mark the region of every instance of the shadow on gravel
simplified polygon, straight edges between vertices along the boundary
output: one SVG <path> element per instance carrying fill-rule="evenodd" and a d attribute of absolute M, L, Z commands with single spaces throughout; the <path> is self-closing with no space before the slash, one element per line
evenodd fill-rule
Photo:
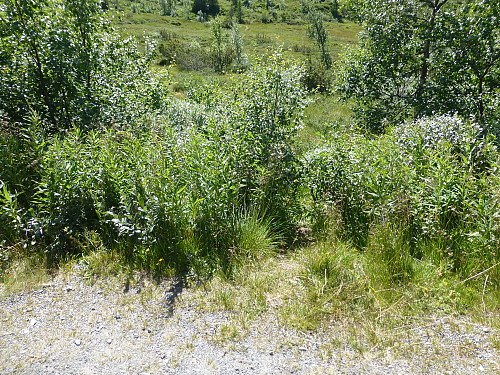
<path fill-rule="evenodd" d="M 174 282 L 172 286 L 170 288 L 166 293 L 164 306 L 166 309 L 166 316 L 170 318 L 173 314 L 174 310 L 175 302 L 177 298 L 182 292 L 184 288 L 184 280 L 181 278 L 177 278 Z"/>

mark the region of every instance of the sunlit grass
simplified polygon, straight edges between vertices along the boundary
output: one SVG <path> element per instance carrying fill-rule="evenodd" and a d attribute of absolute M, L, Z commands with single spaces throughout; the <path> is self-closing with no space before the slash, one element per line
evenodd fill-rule
<path fill-rule="evenodd" d="M 49 280 L 51 277 L 51 273 L 47 266 L 46 262 L 43 256 L 36 254 L 30 255 L 19 253 L 10 263 L 8 268 L 4 270 L 2 280 L 0 280 L 0 296 L 18 293 L 20 292 L 33 290 Z"/>
<path fill-rule="evenodd" d="M 144 36 L 151 36 L 159 38 L 161 32 L 167 33 L 172 37 L 185 42 L 197 41 L 201 46 L 209 46 L 212 39 L 209 22 L 202 23 L 192 20 L 186 20 L 179 17 L 175 18 L 156 14 L 146 14 L 126 13 L 114 16 L 113 20 L 121 34 L 134 36 L 140 41 L 144 41 Z M 285 23 L 251 23 L 239 25 L 243 40 L 246 54 L 265 54 L 267 49 L 274 49 L 280 46 L 294 57 L 303 59 L 310 54 L 319 54 L 317 46 L 308 37 L 306 31 L 307 26 L 303 24 L 295 25 L 289 25 Z M 329 33 L 329 40 L 327 46 L 334 59 L 349 45 L 358 44 L 357 36 L 361 30 L 361 25 L 351 22 L 343 23 L 327 23 L 327 29 Z"/>

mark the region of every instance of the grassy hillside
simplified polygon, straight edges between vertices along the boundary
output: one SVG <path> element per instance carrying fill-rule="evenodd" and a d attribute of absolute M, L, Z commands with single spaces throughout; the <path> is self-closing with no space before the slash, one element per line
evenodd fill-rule
<path fill-rule="evenodd" d="M 190 50 L 189 54 L 193 56 L 207 54 L 205 53 L 200 54 L 198 50 L 208 51 L 214 42 L 210 22 L 200 22 L 177 17 L 163 16 L 158 14 L 142 13 L 128 13 L 117 15 L 114 22 L 122 35 L 132 35 L 138 40 L 144 42 L 144 37 L 153 37 L 170 52 L 166 57 L 160 53 L 158 61 L 164 60 L 167 64 L 172 61 L 172 56 L 176 53 L 179 59 L 179 48 Z M 243 53 L 250 57 L 265 54 L 281 46 L 290 56 L 303 61 L 311 58 L 317 60 L 320 55 L 318 47 L 307 35 L 305 24 L 269 23 L 261 23 L 256 22 L 239 25 L 239 29 L 242 39 Z M 358 43 L 357 35 L 362 30 L 358 24 L 351 22 L 330 22 L 326 24 L 329 37 L 327 44 L 327 48 L 335 61 L 345 48 Z M 178 75 L 178 69 L 183 69 L 182 64 L 177 64 L 174 71 L 177 81 L 184 79 L 183 75 Z M 203 66 L 203 63 L 190 62 L 188 70 L 193 66 Z"/>

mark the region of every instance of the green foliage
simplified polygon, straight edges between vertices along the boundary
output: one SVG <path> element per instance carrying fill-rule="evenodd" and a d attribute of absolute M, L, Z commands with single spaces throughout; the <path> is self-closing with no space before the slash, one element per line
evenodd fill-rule
<path fill-rule="evenodd" d="M 279 51 L 264 60 L 258 58 L 246 73 L 231 80 L 231 93 L 221 93 L 217 87 L 201 87 L 188 93 L 191 98 L 211 109 L 218 117 L 218 122 L 230 124 L 237 149 L 239 149 L 238 174 L 243 178 L 241 192 L 244 200 L 259 199 L 268 212 L 281 217 L 279 222 L 289 223 L 290 208 L 295 204 L 292 198 L 296 188 L 294 183 L 296 176 L 295 164 L 296 158 L 292 147 L 294 138 L 301 123 L 304 110 L 308 102 L 302 82 L 304 72 L 303 68 L 287 61 Z"/>
<path fill-rule="evenodd" d="M 23 227 L 23 210 L 18 205 L 17 195 L 14 195 L 10 193 L 4 183 L 2 181 L 0 188 L 0 236 L 2 240 L 0 244 L 0 249 L 12 248 L 13 245 L 16 245 L 19 239 L 19 233 Z M 4 261 L 8 260 L 10 252 L 6 251 L 1 253 L 0 264 Z"/>
<path fill-rule="evenodd" d="M 155 49 L 149 48 L 146 57 L 140 54 L 132 40 L 124 41 L 112 34 L 112 30 L 103 18 L 100 2 L 89 0 L 77 0 L 66 2 L 58 0 L 35 1 L 27 0 L 7 0 L 0 9 L 0 43 L 2 47 L 0 62 L 0 109 L 9 121 L 24 124 L 32 112 L 39 113 L 43 126 L 53 132 L 77 126 L 84 128 L 94 128 L 103 123 L 130 121 L 158 108 L 163 98 L 162 85 L 158 85 L 148 67 Z"/>
<path fill-rule="evenodd" d="M 373 278 L 374 283 L 383 286 L 388 287 L 395 282 L 403 283 L 408 283 L 412 278 L 413 271 L 412 262 L 412 255 L 413 253 L 410 229 L 403 227 L 401 223 L 394 223 L 382 222 L 375 225 L 370 234 L 369 244 L 367 244 L 366 255 L 371 260 L 369 264 Z"/>
<path fill-rule="evenodd" d="M 301 82 L 303 70 L 275 54 L 235 80 L 232 92 L 224 93 L 219 86 L 192 88 L 189 93 L 191 100 L 170 100 L 162 114 L 143 118 L 141 123 L 127 121 L 127 125 L 89 132 L 73 129 L 60 139 L 52 139 L 40 157 L 39 178 L 35 181 L 36 193 L 29 201 L 29 210 L 19 207 L 15 195 L 4 187 L 1 205 L 1 217 L 9 244 L 16 239 L 15 230 L 23 229 L 28 247 L 43 248 L 50 264 L 83 250 L 87 232 L 93 232 L 101 238 L 106 248 L 118 251 L 126 258 L 156 273 L 171 268 L 181 271 L 191 270 L 199 275 L 207 275 L 217 270 L 229 276 L 236 265 L 274 251 L 277 236 L 293 225 L 290 209 L 295 203 L 293 140 L 307 101 Z"/>
<path fill-rule="evenodd" d="M 211 23 L 211 28 L 213 39 L 212 49 L 213 63 L 214 68 L 217 73 L 223 73 L 226 67 L 229 66 L 234 58 L 232 53 L 232 49 L 229 49 L 226 42 L 227 37 L 225 34 L 223 27 L 223 23 L 222 18 L 218 17 Z"/>
<path fill-rule="evenodd" d="M 231 71 L 240 72 L 246 69 L 249 65 L 247 56 L 244 52 L 244 41 L 237 25 L 233 25 L 228 33 L 224 26 L 224 22 L 221 17 L 217 17 L 211 22 L 210 27 L 212 38 L 209 48 L 203 46 L 195 40 L 186 42 L 167 32 L 162 34 L 165 40 L 158 48 L 161 58 L 160 65 L 164 66 L 173 63 L 182 69 L 195 70 L 212 69 L 217 73 L 222 74 Z"/>
<path fill-rule="evenodd" d="M 213 39 L 211 51 L 212 63 L 214 70 L 218 73 L 223 73 L 229 69 L 232 69 L 236 71 L 243 71 L 248 65 L 247 58 L 243 51 L 243 38 L 237 25 L 232 25 L 229 34 L 225 32 L 222 18 L 218 17 L 211 22 L 211 28 Z"/>
<path fill-rule="evenodd" d="M 332 70 L 328 70 L 323 62 L 319 61 L 309 58 L 306 64 L 306 73 L 304 79 L 304 83 L 308 90 L 314 92 L 327 93 L 331 92 L 332 87 L 333 75 L 331 71 Z"/>
<path fill-rule="evenodd" d="M 315 41 L 319 48 L 321 52 L 321 58 L 324 65 L 327 70 L 331 68 L 332 63 L 332 59 L 327 48 L 328 34 L 323 22 L 323 14 L 319 13 L 313 6 L 313 4 L 308 1 L 304 1 L 302 4 L 303 8 L 303 12 L 306 14 L 306 18 L 309 24 L 307 31 L 309 37 Z"/>
<path fill-rule="evenodd" d="M 175 0 L 160 0 L 161 14 L 165 16 L 176 16 L 176 9 L 177 1 Z"/>
<path fill-rule="evenodd" d="M 455 2 L 446 0 L 430 2 L 424 1 L 399 1 L 389 2 L 375 0 L 362 2 L 360 13 L 364 22 L 365 30 L 362 35 L 360 49 L 348 52 L 339 64 L 338 91 L 346 98 L 355 98 L 356 110 L 362 124 L 375 132 L 380 132 L 389 124 L 395 125 L 410 116 L 416 117 L 438 113 L 457 113 L 463 116 L 472 116 L 481 121 L 496 114 L 489 110 L 487 104 L 497 96 L 500 54 L 498 37 L 500 28 L 498 1 Z"/>
<path fill-rule="evenodd" d="M 192 10 L 191 8 L 192 13 L 196 14 L 200 11 L 205 14 L 211 15 L 214 16 L 218 15 L 220 11 L 220 8 L 217 0 L 194 0 L 192 4 Z"/>
<path fill-rule="evenodd" d="M 177 67 L 193 71 L 203 70 L 212 66 L 210 53 L 197 42 L 195 41 L 188 43 L 183 42 L 175 38 L 170 38 L 159 45 L 159 52 L 162 58 L 159 64 L 163 66 L 175 63 Z"/>
<path fill-rule="evenodd" d="M 312 218 L 320 223 L 329 214 L 335 230 L 360 248 L 367 247 L 389 273 L 389 278 L 406 280 L 411 274 L 411 258 L 430 260 L 437 266 L 448 264 L 447 269 L 465 276 L 494 265 L 498 261 L 499 219 L 496 169 L 498 161 L 498 154 L 492 138 L 482 136 L 483 132 L 477 124 L 465 122 L 456 117 L 438 116 L 400 125 L 391 134 L 368 140 L 363 137 L 339 136 L 327 146 L 309 152 L 303 159 L 303 182 L 311 191 L 316 214 Z M 492 273 L 492 279 L 498 282 L 496 273 Z"/>
<path fill-rule="evenodd" d="M 369 225 L 368 215 L 363 211 L 365 202 L 364 191 L 360 187 L 360 173 L 358 169 L 365 161 L 363 153 L 356 153 L 359 140 L 354 139 L 350 140 L 340 136 L 329 145 L 314 149 L 303 156 L 302 163 L 302 183 L 309 189 L 314 205 L 311 212 L 315 220 L 320 220 L 318 229 L 322 231 L 322 220 L 325 215 L 330 216 L 331 224 L 335 226 L 335 231 L 342 237 L 352 240 L 357 247 L 362 247 L 366 244 Z"/>
<path fill-rule="evenodd" d="M 246 69 L 249 65 L 247 56 L 244 52 L 243 43 L 243 37 L 238 26 L 235 24 L 231 27 L 230 38 L 230 42 L 233 48 L 235 56 L 235 67 L 236 71 L 242 71 Z"/>

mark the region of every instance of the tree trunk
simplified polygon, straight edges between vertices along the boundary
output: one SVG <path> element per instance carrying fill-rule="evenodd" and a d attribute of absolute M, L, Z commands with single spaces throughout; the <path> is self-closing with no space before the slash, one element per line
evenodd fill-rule
<path fill-rule="evenodd" d="M 432 6 L 431 15 L 428 21 L 428 35 L 425 40 L 422 55 L 423 59 L 422 66 L 420 70 L 419 82 L 417 87 L 416 94 L 417 103 L 421 103 L 421 100 L 424 93 L 425 86 L 427 82 L 429 69 L 429 61 L 430 57 L 431 45 L 432 33 L 434 32 L 435 24 L 436 17 L 443 5 L 446 4 L 448 0 L 444 0 L 440 2 L 440 0 L 436 0 L 430 5 Z"/>

